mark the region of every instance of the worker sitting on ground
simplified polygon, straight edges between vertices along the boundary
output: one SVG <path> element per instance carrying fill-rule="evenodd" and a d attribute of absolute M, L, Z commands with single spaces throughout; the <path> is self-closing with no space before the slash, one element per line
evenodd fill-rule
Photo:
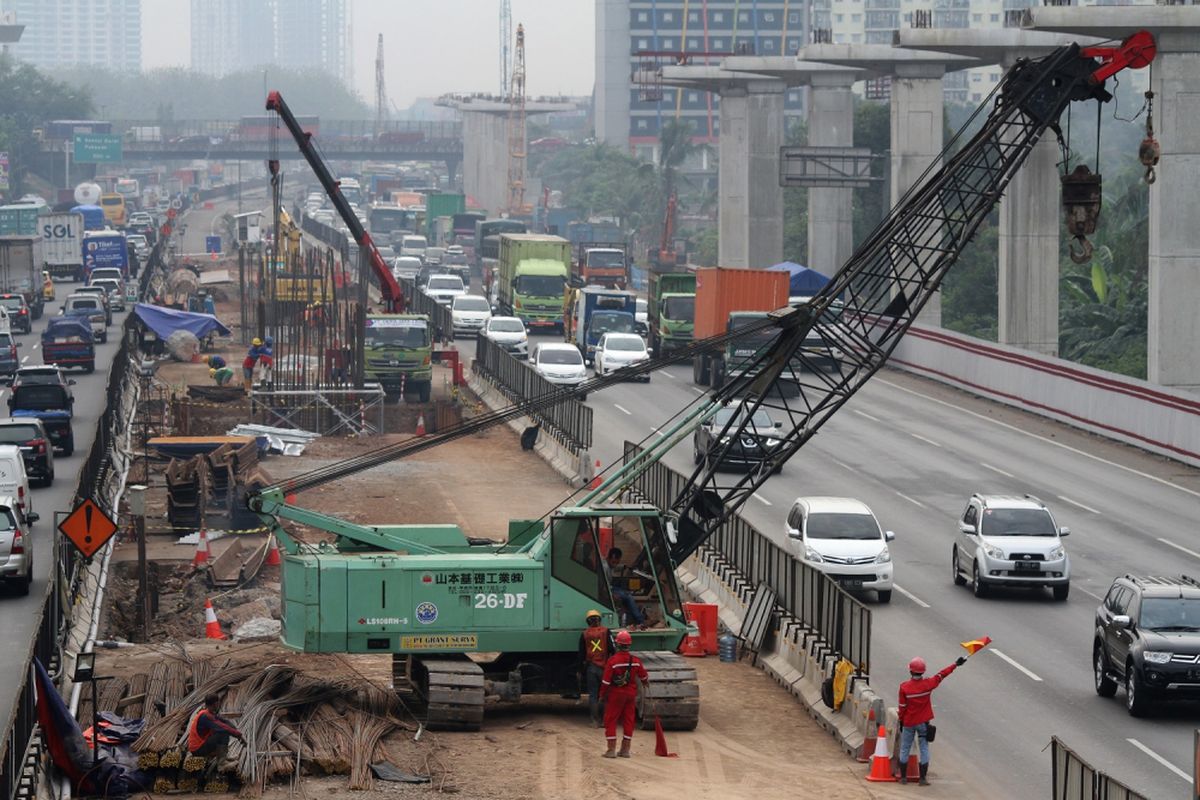
<path fill-rule="evenodd" d="M 608 551 L 605 563 L 605 572 L 615 601 L 623 608 L 629 623 L 639 626 L 645 625 L 646 617 L 628 588 L 629 568 L 620 563 L 624 553 L 620 548 L 614 547 Z"/>
<path fill-rule="evenodd" d="M 226 361 L 220 355 L 209 355 L 205 357 L 204 362 L 211 368 L 219 370 L 227 365 Z"/>
<path fill-rule="evenodd" d="M 224 366 L 217 368 L 210 368 L 209 375 L 219 387 L 224 387 L 230 385 L 235 375 L 234 369 Z"/>
<path fill-rule="evenodd" d="M 221 696 L 214 692 L 206 695 L 204 704 L 194 712 L 189 722 L 187 730 L 188 734 L 187 745 L 189 755 L 211 758 L 213 762 L 220 762 L 225 754 L 230 738 L 236 738 L 245 745 L 244 735 L 227 720 L 219 716 Z"/>

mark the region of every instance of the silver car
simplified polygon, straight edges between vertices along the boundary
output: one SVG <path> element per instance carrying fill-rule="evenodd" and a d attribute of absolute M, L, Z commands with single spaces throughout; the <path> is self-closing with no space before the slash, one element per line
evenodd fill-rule
<path fill-rule="evenodd" d="M 976 597 L 985 597 L 991 588 L 1003 586 L 1024 587 L 1049 587 L 1056 601 L 1065 601 L 1069 595 L 1070 562 L 1061 538 L 1070 534 L 1069 528 L 1057 526 L 1048 508 L 1034 496 L 991 495 L 974 494 L 958 522 L 958 533 L 952 549 L 952 574 L 955 585 L 965 585 L 969 580 Z"/>
<path fill-rule="evenodd" d="M 32 525 L 40 518 L 37 513 L 31 512 L 27 515 L 24 522 L 20 522 L 21 515 L 16 512 L 17 506 L 12 496 L 1 496 L 0 501 L 0 579 L 11 585 L 15 586 L 20 594 L 28 595 L 33 578 L 33 544 L 31 538 Z"/>

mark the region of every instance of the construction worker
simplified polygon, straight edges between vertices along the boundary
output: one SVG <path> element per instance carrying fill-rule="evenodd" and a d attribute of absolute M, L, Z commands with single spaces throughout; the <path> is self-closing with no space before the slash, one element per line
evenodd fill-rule
<path fill-rule="evenodd" d="M 223 366 L 219 368 L 210 368 L 209 375 L 219 387 L 224 387 L 229 385 L 232 381 L 235 374 L 233 369 L 227 366 Z"/>
<path fill-rule="evenodd" d="M 251 391 L 255 367 L 262 353 L 263 341 L 261 338 L 255 337 L 252 341 L 242 365 L 244 388 L 248 395 Z"/>
<path fill-rule="evenodd" d="M 621 563 L 623 552 L 620 548 L 612 547 L 606 555 L 605 566 L 605 573 L 610 585 L 613 597 L 623 606 L 628 623 L 639 626 L 644 625 L 646 617 L 628 588 L 627 583 L 629 568 Z"/>
<path fill-rule="evenodd" d="M 602 625 L 602 616 L 600 611 L 593 609 L 588 611 L 585 618 L 587 626 L 580 638 L 580 655 L 588 696 L 590 716 L 593 724 L 598 727 L 602 725 L 599 696 L 601 683 L 607 661 L 613 655 L 615 648 L 611 632 L 607 627 Z"/>
<path fill-rule="evenodd" d="M 632 637 L 628 631 L 622 630 L 615 635 L 616 653 L 606 661 L 600 688 L 600 700 L 605 703 L 604 720 L 607 749 L 603 756 L 607 758 L 631 757 L 630 749 L 636 716 L 637 686 L 639 682 L 645 691 L 649 685 L 648 675 L 640 659 L 630 652 Z M 623 736 L 621 750 L 616 752 L 616 726 L 619 719 L 621 723 Z"/>
<path fill-rule="evenodd" d="M 274 341 L 272 336 L 266 335 L 264 339 L 259 356 L 260 376 L 260 381 L 270 387 L 273 382 L 273 368 L 274 362 L 273 353 Z"/>
<path fill-rule="evenodd" d="M 205 357 L 204 362 L 211 368 L 219 370 L 227 366 L 226 361 L 220 355 L 209 355 Z"/>
<path fill-rule="evenodd" d="M 214 763 L 219 763 L 224 755 L 230 738 L 236 738 L 245 745 L 245 736 L 227 720 L 219 716 L 221 696 L 214 692 L 206 695 L 204 705 L 197 709 L 190 718 L 187 729 L 187 747 L 189 755 L 213 758 Z"/>
<path fill-rule="evenodd" d="M 923 677 L 927 667 L 923 658 L 915 657 L 909 663 L 910 679 L 902 683 L 899 688 L 898 716 L 901 729 L 899 756 L 900 782 L 907 784 L 907 765 L 915 736 L 919 741 L 919 785 L 929 785 L 927 775 L 929 762 L 928 727 L 934 718 L 931 699 L 932 691 L 959 666 L 967 661 L 963 656 L 930 678 Z"/>

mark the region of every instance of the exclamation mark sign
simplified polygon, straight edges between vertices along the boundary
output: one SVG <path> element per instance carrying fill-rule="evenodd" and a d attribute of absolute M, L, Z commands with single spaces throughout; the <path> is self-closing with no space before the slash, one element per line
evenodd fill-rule
<path fill-rule="evenodd" d="M 92 540 L 90 533 L 91 527 L 93 507 L 90 503 L 84 505 L 85 519 L 85 529 L 87 532 L 84 538 L 86 543 L 90 544 Z"/>

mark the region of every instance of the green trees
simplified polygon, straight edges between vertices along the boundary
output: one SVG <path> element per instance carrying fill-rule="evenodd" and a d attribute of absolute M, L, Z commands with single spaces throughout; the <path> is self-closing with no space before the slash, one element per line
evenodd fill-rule
<path fill-rule="evenodd" d="M 16 198 L 25 191 L 25 179 L 39 145 L 34 133 L 47 119 L 87 119 L 92 113 L 92 103 L 87 90 L 74 88 L 51 79 L 30 65 L 15 61 L 9 55 L 0 56 L 0 149 L 9 152 L 11 188 L 7 194 Z"/>

